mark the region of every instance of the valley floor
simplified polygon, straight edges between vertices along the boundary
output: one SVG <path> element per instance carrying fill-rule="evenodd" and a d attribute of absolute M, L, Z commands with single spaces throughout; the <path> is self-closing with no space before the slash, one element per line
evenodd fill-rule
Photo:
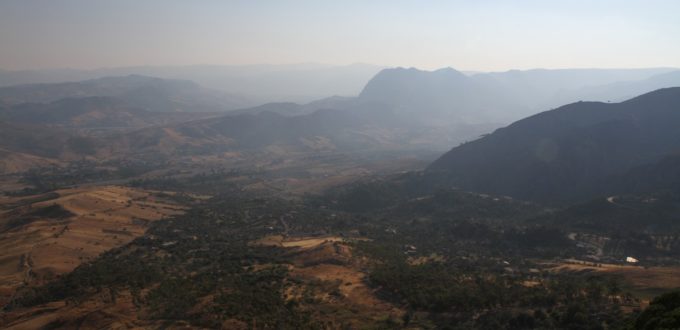
<path fill-rule="evenodd" d="M 67 173 L 87 173 L 65 168 L 50 168 L 39 185 L 22 175 L 3 176 L 5 195 L 0 198 L 0 302 L 4 306 L 0 326 L 10 329 L 59 328 L 109 328 L 338 329 L 393 328 L 413 329 L 460 328 L 508 328 L 513 324 L 528 328 L 594 327 L 625 328 L 656 295 L 680 288 L 680 265 L 670 236 L 657 237 L 663 249 L 643 251 L 640 265 L 626 265 L 623 258 L 634 238 L 568 225 L 563 210 L 501 196 L 472 193 L 454 189 L 427 190 L 420 186 L 421 173 L 406 171 L 419 167 L 415 158 L 370 162 L 333 155 L 328 158 L 295 158 L 284 162 L 263 159 L 250 170 L 236 163 L 220 168 L 220 160 L 193 159 L 187 163 L 177 162 L 122 180 L 95 171 L 88 177 L 74 179 Z M 599 201 L 619 212 L 640 201 L 619 197 Z"/>

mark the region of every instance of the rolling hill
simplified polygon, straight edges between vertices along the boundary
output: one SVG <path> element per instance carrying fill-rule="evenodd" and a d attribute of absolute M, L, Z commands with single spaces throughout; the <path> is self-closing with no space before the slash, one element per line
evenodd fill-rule
<path fill-rule="evenodd" d="M 41 126 L 12 124 L 0 121 L 0 148 L 6 151 L 16 152 L 50 158 L 54 158 L 71 159 L 94 154 L 96 147 L 95 139 L 73 134 L 57 129 L 52 129 Z"/>
<path fill-rule="evenodd" d="M 206 87 L 244 96 L 246 102 L 239 107 L 249 107 L 272 102 L 292 102 L 305 103 L 333 95 L 351 96 L 356 95 L 370 78 L 383 68 L 382 66 L 358 63 L 347 65 L 331 65 L 311 63 L 275 65 L 200 65 L 178 66 L 143 66 L 106 68 L 90 70 L 66 69 L 9 71 L 0 69 L 0 87 L 23 84 L 56 83 L 67 81 L 78 81 L 113 76 L 142 75 L 167 79 L 190 80 Z"/>
<path fill-rule="evenodd" d="M 0 104 L 13 105 L 24 103 L 47 103 L 66 98 L 111 97 L 123 101 L 129 105 L 151 111 L 170 112 L 192 111 L 197 112 L 206 112 L 230 110 L 242 107 L 248 103 L 241 97 L 227 94 L 223 92 L 204 88 L 190 81 L 165 79 L 136 75 L 118 77 L 107 77 L 76 82 L 65 82 L 61 83 L 20 85 L 0 88 Z"/>
<path fill-rule="evenodd" d="M 54 127 L 110 131 L 140 128 L 150 126 L 168 124 L 193 120 L 216 115 L 211 113 L 183 112 L 155 112 L 131 105 L 119 99 L 111 97 L 94 96 L 81 98 L 67 98 L 47 103 L 25 103 L 0 109 L 0 119 L 13 123 L 27 125 L 44 125 Z"/>

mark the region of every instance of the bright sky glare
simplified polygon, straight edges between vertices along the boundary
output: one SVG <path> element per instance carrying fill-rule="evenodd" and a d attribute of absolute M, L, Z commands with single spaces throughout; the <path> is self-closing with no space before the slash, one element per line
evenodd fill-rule
<path fill-rule="evenodd" d="M 680 1 L 668 0 L 579 0 L 561 1 L 517 0 L 436 1 L 408 0 L 257 0 L 232 1 L 214 0 L 189 1 L 173 0 L 126 0 L 104 1 L 80 0 L 5 0 L 0 2 L 0 69 L 87 68 L 142 65 L 243 64 L 283 64 L 311 62 L 333 64 L 367 63 L 390 66 L 413 66 L 429 70 L 449 66 L 463 70 L 495 71 L 511 69 L 600 67 L 605 68 L 680 66 Z"/>

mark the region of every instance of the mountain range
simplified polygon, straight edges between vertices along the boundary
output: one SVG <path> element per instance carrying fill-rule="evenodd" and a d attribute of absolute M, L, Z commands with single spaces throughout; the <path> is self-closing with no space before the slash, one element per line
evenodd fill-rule
<path fill-rule="evenodd" d="M 416 69 L 395 68 L 383 70 L 370 81 L 359 96 L 359 100 L 368 100 L 389 104 L 397 108 L 398 112 L 412 120 L 443 124 L 452 122 L 461 123 L 509 123 L 551 108 L 578 101 L 612 101 L 617 102 L 661 88 L 680 86 L 680 70 L 667 69 L 612 70 L 600 69 L 542 70 L 520 71 L 516 70 L 498 73 L 478 73 L 467 75 L 450 68 L 446 68 L 434 71 L 424 71 Z"/>
<path fill-rule="evenodd" d="M 201 65 L 179 66 L 146 66 L 107 68 L 90 70 L 62 69 L 44 70 L 0 71 L 0 86 L 9 86 L 23 84 L 48 83 L 57 83 L 67 81 L 81 81 L 113 76 L 142 75 L 167 79 L 190 80 L 208 88 L 216 89 L 237 95 L 248 102 L 242 106 L 248 107 L 271 102 L 289 102 L 306 103 L 318 99 L 334 95 L 348 96 L 357 95 L 367 80 L 385 67 L 369 64 L 331 65 L 311 63 L 284 65 Z"/>
<path fill-rule="evenodd" d="M 675 83 L 678 71 L 667 72 L 663 69 L 635 70 L 582 70 L 532 71 L 466 75 L 450 68 L 430 72 L 413 69 L 384 69 L 371 79 L 357 97 L 331 97 L 304 104 L 281 102 L 224 112 L 236 103 L 228 94 L 205 88 L 191 82 L 139 76 L 110 77 L 71 83 L 24 85 L 0 88 L 0 120 L 18 136 L 24 136 L 24 143 L 12 143 L 21 139 L 3 140 L 0 147 L 7 152 L 59 159 L 97 155 L 109 157 L 210 154 L 219 151 L 269 150 L 288 151 L 445 150 L 463 142 L 478 139 L 455 148 L 429 167 L 428 172 L 446 178 L 443 182 L 467 189 L 511 195 L 518 198 L 560 200 L 606 192 L 609 178 L 659 160 L 678 146 L 674 129 L 677 125 L 675 89 L 662 90 L 620 103 L 578 102 L 526 118 L 482 138 L 478 138 L 543 101 L 522 102 L 528 97 L 509 92 L 509 87 L 542 89 L 544 97 L 557 88 L 573 87 L 584 77 L 594 77 L 593 84 L 623 77 L 652 77 L 626 84 L 630 87 L 621 93 Z M 52 141 L 43 135 L 27 136 L 25 127 L 50 126 L 49 132 L 61 136 L 57 141 L 79 141 L 88 148 L 67 148 L 68 152 L 43 153 Z M 66 142 L 54 150 L 65 150 Z"/>
<path fill-rule="evenodd" d="M 162 79 L 148 76 L 130 75 L 131 76 L 108 77 L 76 82 L 68 82 L 49 84 L 38 84 L 20 85 L 0 88 L 0 104 L 13 105 L 24 103 L 45 103 L 57 101 L 66 98 L 103 97 L 109 97 L 119 99 L 133 106 L 151 111 L 166 112 L 181 112 L 185 111 L 200 112 L 220 111 L 236 109 L 247 103 L 239 97 L 215 90 L 207 89 L 191 81 Z"/>

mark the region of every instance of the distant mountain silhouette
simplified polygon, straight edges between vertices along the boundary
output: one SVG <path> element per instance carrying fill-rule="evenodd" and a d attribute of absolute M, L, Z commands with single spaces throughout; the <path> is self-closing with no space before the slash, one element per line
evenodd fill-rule
<path fill-rule="evenodd" d="M 630 98 L 662 88 L 675 87 L 680 87 L 680 71 L 674 71 L 655 75 L 646 79 L 631 81 L 624 81 L 596 86 L 591 86 L 574 90 L 566 91 L 559 94 L 557 98 L 567 101 L 573 101 L 578 99 L 585 100 L 593 100 L 619 102 Z"/>
<path fill-rule="evenodd" d="M 444 125 L 451 123 L 508 123 L 536 113 L 541 110 L 581 100 L 600 101 L 620 101 L 627 98 L 661 88 L 680 86 L 680 72 L 672 69 L 631 69 L 619 70 L 597 69 L 533 70 L 522 71 L 516 70 L 491 73 L 475 73 L 468 76 L 450 68 L 433 71 L 423 71 L 412 68 L 396 68 L 382 70 L 366 86 L 358 98 L 359 101 L 369 101 L 391 105 L 399 115 L 413 121 Z"/>
<path fill-rule="evenodd" d="M 548 201 L 567 201 L 587 198 L 607 190 L 604 186 L 608 178 L 625 173 L 636 167 L 657 162 L 664 157 L 680 150 L 680 88 L 669 88 L 655 91 L 621 103 L 580 102 L 571 104 L 521 120 L 480 139 L 454 148 L 428 167 L 428 173 L 448 184 L 471 190 L 509 195 L 520 198 Z"/>
<path fill-rule="evenodd" d="M 423 123 L 445 125 L 456 123 L 468 123 L 491 122 L 500 120 L 499 110 L 511 111 L 517 106 L 517 102 L 509 98 L 502 96 L 502 91 L 491 84 L 483 84 L 451 68 L 447 68 L 434 71 L 423 71 L 412 68 L 408 69 L 398 68 L 383 70 L 371 80 L 367 84 L 359 96 L 358 101 L 382 103 L 392 106 L 396 114 L 408 119 Z"/>
<path fill-rule="evenodd" d="M 370 78 L 385 67 L 374 65 L 357 63 L 348 65 L 330 65 L 310 63 L 303 64 L 269 65 L 200 65 L 178 66 L 144 66 L 109 68 L 90 70 L 60 69 L 44 70 L 0 71 L 0 86 L 9 86 L 22 84 L 53 83 L 68 81 L 78 81 L 113 76 L 141 75 L 169 79 L 190 80 L 207 87 L 246 97 L 245 103 L 239 105 L 239 108 L 251 107 L 259 104 L 275 102 L 292 102 L 305 103 L 332 95 L 355 96 Z"/>
<path fill-rule="evenodd" d="M 616 84 L 624 84 L 640 82 L 678 70 L 670 68 L 651 68 L 649 69 L 553 69 L 511 70 L 503 72 L 479 73 L 471 75 L 472 78 L 487 83 L 493 83 L 499 85 L 502 89 L 518 98 L 531 112 L 524 115 L 529 115 L 542 110 L 578 101 L 622 101 L 660 88 L 677 86 L 678 81 L 667 84 L 663 84 L 651 89 L 637 91 L 631 94 L 621 94 L 620 91 L 612 90 L 612 94 L 604 95 L 592 92 Z"/>
<path fill-rule="evenodd" d="M 546 108 L 578 100 L 617 101 L 628 95 L 633 95 L 659 88 L 680 85 L 680 72 L 669 68 L 612 70 L 604 69 L 535 70 L 488 73 L 475 73 L 468 76 L 450 68 L 431 71 L 413 69 L 395 68 L 382 70 L 367 83 L 358 97 L 331 97 L 305 104 L 282 102 L 267 104 L 252 108 L 253 101 L 240 96 L 203 88 L 190 81 L 163 79 L 137 75 L 101 78 L 76 82 L 24 85 L 0 88 L 0 105 L 15 105 L 21 103 L 52 102 L 63 98 L 110 97 L 124 101 L 129 106 L 156 112 L 208 112 L 239 109 L 233 113 L 257 113 L 266 111 L 287 115 L 299 115 L 308 114 L 320 109 L 342 109 L 364 107 L 367 112 L 390 109 L 391 114 L 413 124 L 441 127 L 455 127 L 472 124 L 484 124 L 498 127 Z M 165 68 L 139 67 L 139 72 L 181 76 L 181 72 L 195 74 L 206 79 L 210 77 L 217 79 L 220 74 L 211 75 L 208 69 L 213 67 Z M 266 73 L 270 79 L 277 80 L 274 68 L 246 67 L 232 68 L 214 67 L 229 76 L 257 77 L 257 72 Z M 358 75 L 372 67 L 359 65 L 335 70 L 342 77 L 354 72 Z M 321 67 L 302 66 L 289 69 L 293 72 L 315 74 Z M 134 68 L 103 70 L 97 74 L 134 72 Z M 69 78 L 80 71 L 67 71 L 61 72 Z M 10 77 L 17 72 L 1 72 L 0 77 Z M 36 80 L 41 76 L 35 72 L 29 72 Z M 241 93 L 238 84 L 229 84 Z M 244 84 L 250 83 L 250 78 L 242 78 Z M 286 74 L 280 72 L 280 78 L 285 80 Z"/>
<path fill-rule="evenodd" d="M 12 105 L 29 102 L 34 103 L 47 103 L 66 98 L 102 97 L 112 97 L 125 102 L 129 105 L 150 111 L 165 112 L 204 112 L 221 111 L 235 109 L 243 106 L 244 100 L 221 92 L 204 88 L 190 81 L 171 80 L 135 75 L 120 77 L 108 77 L 84 81 L 47 84 L 22 85 L 0 88 L 0 103 L 8 105 Z"/>
<path fill-rule="evenodd" d="M 230 109 L 234 100 L 223 93 L 203 88 L 189 81 L 170 80 L 141 76 L 111 77 L 72 83 L 25 85 L 0 88 L 0 119 L 11 125 L 45 125 L 56 128 L 96 130 L 110 135 L 96 148 L 99 154 L 114 157 L 130 153 L 143 154 L 186 152 L 190 154 L 237 150 L 342 150 L 391 150 L 398 149 L 445 150 L 464 141 L 474 139 L 500 126 L 499 122 L 507 121 L 540 102 L 529 101 L 532 94 L 546 96 L 560 88 L 578 85 L 579 77 L 602 76 L 594 81 L 604 81 L 618 75 L 631 76 L 629 71 L 570 71 L 546 70 L 466 75 L 450 68 L 430 72 L 413 69 L 396 68 L 383 70 L 368 82 L 358 97 L 331 97 L 305 104 L 281 102 L 229 111 L 222 116 L 205 112 Z M 569 169 L 588 172 L 581 182 L 569 182 L 573 187 L 562 190 L 566 197 L 570 189 L 581 191 L 580 185 L 592 185 L 590 179 L 622 173 L 628 169 L 661 159 L 654 146 L 631 159 L 617 155 L 617 147 L 594 153 L 596 157 L 587 160 L 596 164 L 594 171 L 589 167 Z M 565 125 L 548 121 L 547 134 L 565 134 L 545 138 L 540 147 L 543 159 L 551 160 L 557 139 L 573 139 L 575 145 L 582 143 L 578 150 L 570 150 L 569 143 L 563 146 L 561 157 L 591 157 L 581 150 L 591 145 L 563 132 L 564 128 L 596 135 L 597 128 Z M 564 108 L 587 108 L 574 112 L 577 119 L 588 122 L 592 108 L 597 113 L 609 113 L 614 104 L 582 102 Z M 629 130 L 625 125 L 636 126 L 625 119 L 602 122 L 604 132 Z M 494 188 L 504 182 L 484 176 L 474 183 L 481 189 Z M 674 82 L 673 72 L 649 80 L 661 85 Z M 633 140 L 622 143 L 643 149 L 631 134 L 622 136 Z M 545 164 L 526 163 L 531 170 L 542 170 Z M 546 128 L 541 124 L 529 129 L 538 132 Z M 562 182 L 552 177 L 550 189 Z M 499 191 L 517 192 L 504 186 Z M 495 183 L 487 188 L 484 180 Z M 527 88 L 524 94 L 515 91 Z M 539 188 L 536 195 L 545 195 Z M 569 176 L 560 172 L 556 177 Z M 652 74 L 648 70 L 637 74 Z M 528 198 L 531 194 L 519 194 Z"/>

